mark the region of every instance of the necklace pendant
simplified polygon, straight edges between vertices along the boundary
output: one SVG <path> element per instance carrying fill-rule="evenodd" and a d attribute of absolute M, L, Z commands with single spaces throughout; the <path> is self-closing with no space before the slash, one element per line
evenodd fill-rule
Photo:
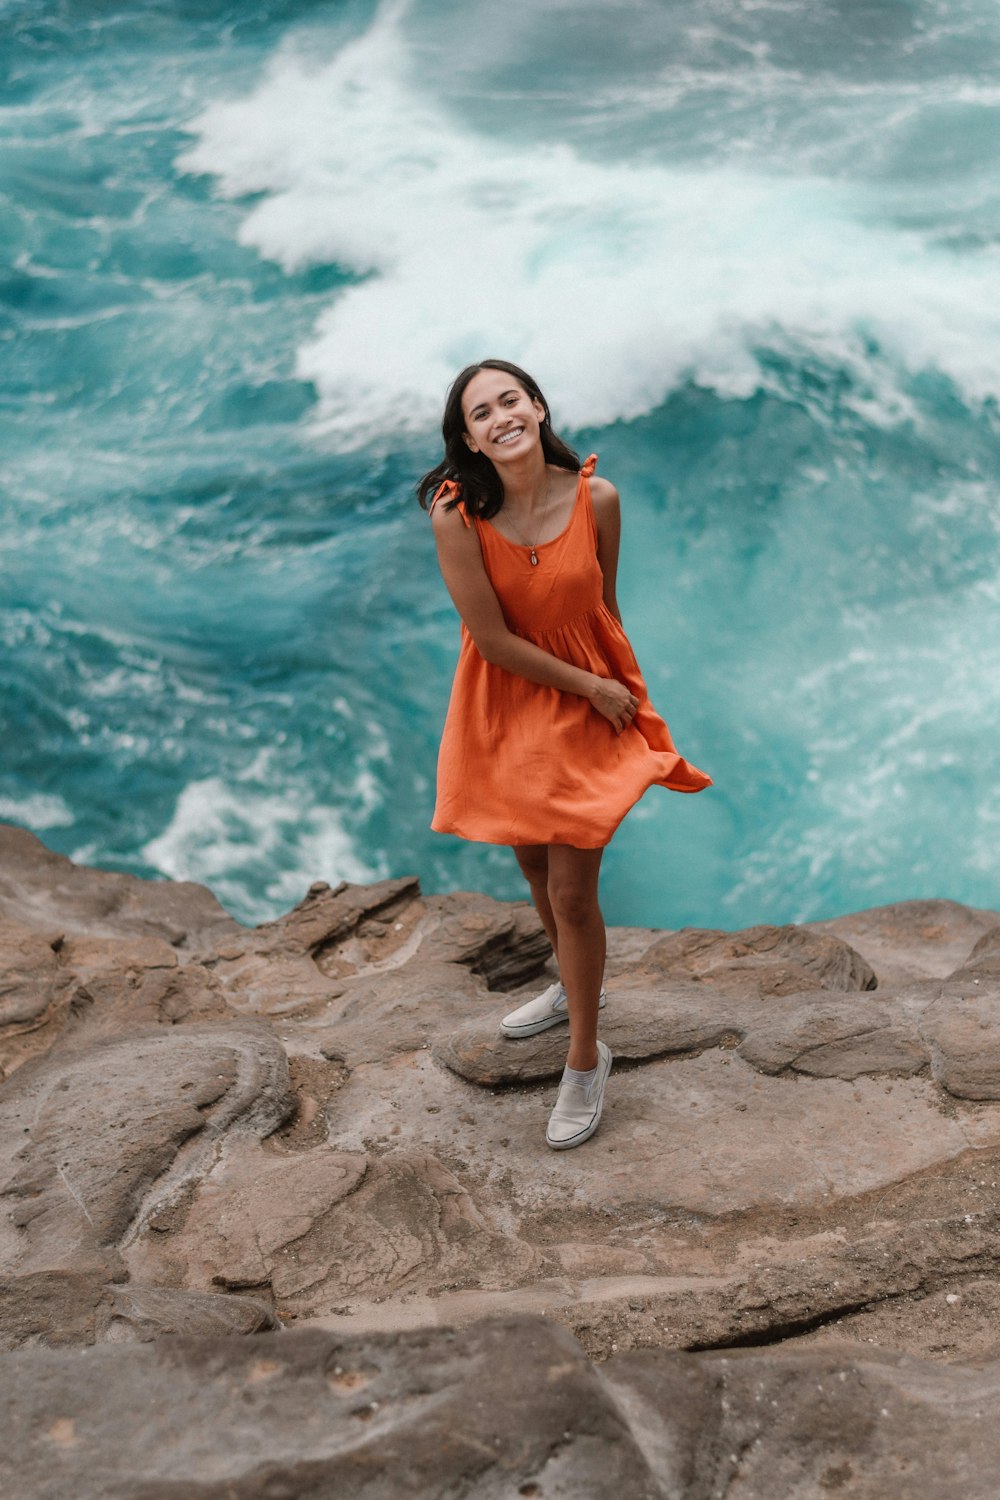
<path fill-rule="evenodd" d="M 533 567 L 538 565 L 538 559 L 534 547 L 532 547 L 530 551 L 530 562 Z"/>

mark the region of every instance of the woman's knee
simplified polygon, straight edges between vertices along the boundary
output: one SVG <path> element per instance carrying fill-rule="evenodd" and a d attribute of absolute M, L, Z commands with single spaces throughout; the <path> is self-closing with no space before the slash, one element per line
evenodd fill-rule
<path fill-rule="evenodd" d="M 513 849 L 521 871 L 530 886 L 545 885 L 548 878 L 548 850 L 545 844 L 535 846 L 518 846 Z"/>
<path fill-rule="evenodd" d="M 550 879 L 548 890 L 549 900 L 557 923 L 572 925 L 585 925 L 595 920 L 601 920 L 596 888 L 590 885 L 570 884 L 563 882 L 555 882 Z"/>
<path fill-rule="evenodd" d="M 602 920 L 598 899 L 598 887 L 600 867 L 603 849 L 584 850 L 563 846 L 553 846 L 549 852 L 548 897 L 557 923 L 585 926 Z"/>

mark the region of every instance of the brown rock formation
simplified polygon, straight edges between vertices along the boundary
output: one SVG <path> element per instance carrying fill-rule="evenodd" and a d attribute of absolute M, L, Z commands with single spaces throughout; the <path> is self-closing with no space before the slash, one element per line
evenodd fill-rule
<path fill-rule="evenodd" d="M 540 1318 L 484 1321 L 462 1331 L 434 1330 L 346 1339 L 318 1330 L 245 1339 L 193 1338 L 83 1351 L 24 1350 L 5 1359 L 9 1385 L 0 1468 L 2 1492 L 44 1500 L 105 1500 L 110 1492 L 122 1500 L 255 1500 L 261 1496 L 407 1500 L 469 1495 L 485 1500 L 522 1496 L 600 1500 L 619 1494 L 633 1500 L 771 1500 L 843 1494 L 866 1500 L 985 1500 L 995 1494 L 1000 1438 L 992 1413 L 1000 1386 L 1000 1366 L 946 1368 L 898 1354 L 848 1347 L 693 1355 L 662 1349 L 616 1356 L 595 1368 L 571 1336 Z"/>
<path fill-rule="evenodd" d="M 1000 1294 L 1000 916 L 943 902 L 907 903 L 805 927 L 757 927 L 742 933 L 612 931 L 603 1033 L 616 1057 L 600 1133 L 577 1153 L 548 1152 L 543 1132 L 566 1042 L 559 1028 L 516 1043 L 498 1034 L 498 1017 L 550 980 L 545 939 L 530 907 L 472 895 L 422 896 L 415 879 L 312 889 L 293 912 L 251 930 L 233 921 L 203 888 L 78 868 L 20 829 L 0 828 L 0 1326 L 24 1473 L 46 1453 L 74 1466 L 85 1497 L 93 1444 L 115 1441 L 114 1392 L 174 1390 L 181 1424 L 201 1359 L 221 1433 L 250 1389 L 264 1436 L 225 1471 L 155 1450 L 127 1493 L 255 1494 L 265 1471 L 290 1493 L 403 1494 L 605 1494 L 616 1483 L 632 1494 L 781 1496 L 836 1490 L 892 1496 L 888 1453 L 914 1451 L 951 1404 L 985 1400 L 988 1374 L 873 1354 L 871 1341 L 940 1360 L 994 1357 Z M 548 1419 L 571 1435 L 559 1443 L 539 1424 L 515 1439 L 524 1390 L 557 1368 Z M 382 1385 L 365 1407 L 327 1369 L 339 1348 Z M 329 1440 L 289 1415 L 313 1388 L 331 1401 Z M 422 1453 L 394 1489 L 368 1474 L 373 1453 Z M 414 1425 L 429 1401 L 441 1431 L 469 1433 L 467 1443 L 425 1443 Z M 89 1345 L 93 1372 L 71 1400 L 71 1353 L 58 1345 Z M 935 1494 L 959 1493 L 945 1457 L 934 1453 Z M 311 1326 L 307 1339 L 260 1333 L 276 1324 Z M 794 1440 L 798 1469 L 773 1456 Z"/>

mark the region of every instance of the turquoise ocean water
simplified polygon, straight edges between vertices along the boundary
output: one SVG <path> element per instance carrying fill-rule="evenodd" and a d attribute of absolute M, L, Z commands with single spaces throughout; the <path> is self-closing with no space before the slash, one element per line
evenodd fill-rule
<path fill-rule="evenodd" d="M 620 599 L 650 689 L 684 753 L 715 776 L 716 789 L 692 799 L 652 790 L 626 821 L 605 859 L 604 904 L 609 920 L 675 926 L 807 919 L 923 894 L 997 906 L 1000 710 L 1000 12 L 991 0 L 625 0 L 621 3 L 246 0 L 0 0 L 0 432 L 3 440 L 0 813 L 77 859 L 120 870 L 202 879 L 245 921 L 277 914 L 313 881 L 419 872 L 426 888 L 520 892 L 510 854 L 430 834 L 434 762 L 458 634 L 411 485 L 437 457 L 436 424 L 448 378 L 466 360 L 496 353 L 524 363 L 543 381 L 557 424 L 622 490 L 625 520 Z"/>

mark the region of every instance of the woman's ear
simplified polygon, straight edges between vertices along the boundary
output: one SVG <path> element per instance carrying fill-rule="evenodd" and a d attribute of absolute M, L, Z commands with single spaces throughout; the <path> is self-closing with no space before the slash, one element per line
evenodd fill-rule
<path fill-rule="evenodd" d="M 537 416 L 539 417 L 539 421 L 543 424 L 549 420 L 549 414 L 543 403 L 536 398 L 532 398 L 532 403 Z"/>
<path fill-rule="evenodd" d="M 467 432 L 463 431 L 463 439 L 470 451 L 476 454 L 479 450 L 475 442 Z"/>

